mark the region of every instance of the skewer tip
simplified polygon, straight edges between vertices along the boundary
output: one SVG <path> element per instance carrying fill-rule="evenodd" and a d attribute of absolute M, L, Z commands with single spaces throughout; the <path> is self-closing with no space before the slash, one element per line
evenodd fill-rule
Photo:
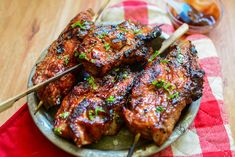
<path fill-rule="evenodd" d="M 39 110 L 43 104 L 43 103 L 42 99 L 37 106 L 35 110 L 34 115 L 36 115 L 36 114 Z"/>
<path fill-rule="evenodd" d="M 133 155 L 135 148 L 135 147 L 139 140 L 141 135 L 140 133 L 137 133 L 135 136 L 133 143 L 131 147 L 128 152 L 127 157 L 131 157 Z"/>

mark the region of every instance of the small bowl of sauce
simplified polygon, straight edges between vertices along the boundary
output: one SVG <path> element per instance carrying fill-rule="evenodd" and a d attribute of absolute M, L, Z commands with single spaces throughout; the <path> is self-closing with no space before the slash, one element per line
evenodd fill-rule
<path fill-rule="evenodd" d="M 184 2 L 191 6 L 192 10 L 192 11 L 188 13 L 188 15 L 191 19 L 191 21 L 187 23 L 189 24 L 189 29 L 188 33 L 190 34 L 197 33 L 205 34 L 209 32 L 216 27 L 221 20 L 223 15 L 223 5 L 221 1 L 222 0 L 185 0 L 182 2 Z M 181 18 L 171 6 L 167 5 L 167 10 L 170 18 L 174 26 L 177 28 L 183 24 L 184 22 Z"/>

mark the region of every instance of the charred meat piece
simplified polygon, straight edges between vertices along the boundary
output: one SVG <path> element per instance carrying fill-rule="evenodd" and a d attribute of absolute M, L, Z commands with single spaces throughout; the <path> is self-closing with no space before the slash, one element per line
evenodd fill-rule
<path fill-rule="evenodd" d="M 118 68 L 113 70 L 107 75 L 102 78 L 94 78 L 90 76 L 86 78 L 86 81 L 79 83 L 74 88 L 64 99 L 61 106 L 56 115 L 55 120 L 55 124 L 54 129 L 55 133 L 59 135 L 68 139 L 73 139 L 77 146 L 87 145 L 97 141 L 104 135 L 113 135 L 117 133 L 122 123 L 122 109 L 127 100 L 127 95 L 131 89 L 134 83 L 136 77 L 135 73 L 131 72 L 129 68 Z"/>
<path fill-rule="evenodd" d="M 152 53 L 152 48 L 144 41 L 149 41 L 154 39 L 160 36 L 162 31 L 156 26 L 153 30 L 149 27 L 142 25 L 138 23 L 133 23 L 125 20 L 122 24 L 114 25 L 100 26 L 89 32 L 89 33 L 85 38 L 82 43 L 78 48 L 79 55 L 79 59 L 82 63 L 88 72 L 95 76 L 102 76 L 106 73 L 113 68 L 123 64 L 131 64 L 135 62 L 147 61 L 147 60 Z"/>
<path fill-rule="evenodd" d="M 92 21 L 93 12 L 90 10 L 80 13 L 70 22 L 66 28 L 58 38 L 57 40 L 53 42 L 49 48 L 46 56 L 40 63 L 36 65 L 36 71 L 32 79 L 34 85 L 38 84 L 56 75 L 57 73 L 62 72 L 78 63 L 74 53 L 75 48 L 80 44 L 82 40 L 88 32 L 91 27 L 94 27 L 94 24 L 90 21 Z M 53 82 L 40 89 L 37 93 L 39 97 L 39 99 L 43 100 L 44 104 L 46 108 L 60 104 L 62 99 L 70 90 L 76 82 L 75 73 L 70 73 L 65 75 L 56 81 Z"/>
<path fill-rule="evenodd" d="M 149 63 L 139 78 L 139 82 L 133 87 L 131 97 L 131 105 L 124 108 L 124 115 L 126 123 L 130 130 L 134 133 L 141 133 L 141 136 L 147 139 L 153 140 L 158 146 L 162 145 L 172 133 L 173 129 L 181 114 L 181 112 L 187 104 L 191 104 L 193 100 L 195 100 L 202 96 L 204 71 L 200 67 L 194 46 L 188 41 L 179 42 L 179 45 L 172 46 L 168 55 L 163 59 L 158 58 L 154 61 Z"/>

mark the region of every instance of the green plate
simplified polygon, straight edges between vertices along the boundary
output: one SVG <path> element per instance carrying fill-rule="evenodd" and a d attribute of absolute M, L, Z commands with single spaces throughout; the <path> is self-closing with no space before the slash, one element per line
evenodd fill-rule
<path fill-rule="evenodd" d="M 73 155 L 77 156 L 90 157 L 90 156 L 95 157 L 108 157 L 112 156 L 113 157 L 122 157 L 126 156 L 131 145 L 133 140 L 133 136 L 126 128 L 122 128 L 122 130 L 115 136 L 105 136 L 97 143 L 81 148 L 76 147 L 76 145 L 71 142 L 59 137 L 54 134 L 52 130 L 53 126 L 53 116 L 55 112 L 53 110 L 49 112 L 42 107 L 36 115 L 33 114 L 39 102 L 38 97 L 37 99 L 36 93 L 32 93 L 27 96 L 27 100 L 30 113 L 35 123 L 40 130 L 45 136 L 49 140 L 54 144 L 63 150 Z M 170 145 L 185 132 L 190 125 L 193 121 L 199 109 L 200 103 L 200 99 L 187 106 L 182 113 L 181 117 L 174 129 L 173 133 L 168 139 L 161 147 L 157 147 L 153 142 L 142 140 L 139 143 L 136 148 L 136 150 L 133 156 L 148 156 L 156 153 L 162 150 Z M 159 47 L 161 42 L 169 36 L 163 34 L 155 43 L 154 47 Z M 30 74 L 28 82 L 28 87 L 31 87 L 33 85 L 31 80 L 35 72 L 35 65 Z M 37 62 L 39 62 L 43 59 L 47 52 L 45 49 L 42 53 Z"/>

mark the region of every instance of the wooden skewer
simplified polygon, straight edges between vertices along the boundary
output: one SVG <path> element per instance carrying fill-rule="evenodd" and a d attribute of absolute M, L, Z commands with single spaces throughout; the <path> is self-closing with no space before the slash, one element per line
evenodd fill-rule
<path fill-rule="evenodd" d="M 41 83 L 34 86 L 19 94 L 1 103 L 0 104 L 0 113 L 9 108 L 17 101 L 23 97 L 35 91 L 51 82 L 52 82 L 63 76 L 68 73 L 74 70 L 80 66 L 81 64 L 77 65 L 74 65 L 76 66 L 70 68 L 63 72 Z M 105 0 L 105 1 L 100 8 L 96 15 L 94 16 L 93 21 L 95 22 L 100 16 L 102 12 L 106 7 L 110 1 L 111 0 Z M 39 110 L 39 105 L 38 105 L 37 109 L 38 110 Z M 41 107 L 43 103 L 41 103 L 40 107 Z M 35 115 L 36 113 L 37 111 L 35 111 Z"/>
<path fill-rule="evenodd" d="M 141 135 L 140 133 L 137 133 L 135 136 L 133 143 L 128 152 L 127 157 L 131 157 L 133 155 L 135 148 L 135 147 L 139 140 Z"/>
<path fill-rule="evenodd" d="M 70 68 L 63 72 L 45 81 L 30 88 L 20 94 L 17 95 L 1 103 L 0 104 L 0 113 L 10 107 L 17 101 L 23 97 L 35 91 L 53 81 L 54 81 L 68 73 L 74 70 L 80 66 L 80 64 L 79 64 L 75 66 Z M 159 53 L 161 53 L 165 51 L 169 46 L 179 38 L 186 32 L 187 32 L 188 28 L 189 28 L 187 24 L 184 24 L 176 30 L 168 39 L 163 42 L 161 47 L 159 51 Z M 98 18 L 99 17 L 95 18 L 97 20 Z M 105 3 L 106 5 L 109 3 Z M 106 7 L 101 7 L 104 8 Z"/>
<path fill-rule="evenodd" d="M 187 24 L 184 24 L 178 28 L 169 38 L 164 41 L 163 42 L 161 48 L 159 50 L 159 54 L 163 53 L 166 49 L 178 39 L 181 37 L 188 31 L 189 27 Z M 139 133 L 137 133 L 135 137 L 134 141 L 131 147 L 128 152 L 127 157 L 131 157 L 133 155 L 135 148 L 136 144 L 137 144 L 141 134 Z"/>
<path fill-rule="evenodd" d="M 71 68 L 66 70 L 66 71 L 63 72 L 58 74 L 51 78 L 45 81 L 34 86 L 29 88 L 25 91 L 5 101 L 0 104 L 0 113 L 6 109 L 10 107 L 17 101 L 23 97 L 37 90 L 53 81 L 54 81 L 68 73 L 71 72 L 79 67 L 82 64 L 78 64 Z"/>
<path fill-rule="evenodd" d="M 37 113 L 43 104 L 43 103 L 42 99 L 37 106 L 35 110 L 34 115 Z"/>
<path fill-rule="evenodd" d="M 164 41 L 163 42 L 161 48 L 159 50 L 160 55 L 162 53 L 172 44 L 178 39 L 184 35 L 188 30 L 189 28 L 188 24 L 185 23 L 179 27 L 169 38 Z"/>

